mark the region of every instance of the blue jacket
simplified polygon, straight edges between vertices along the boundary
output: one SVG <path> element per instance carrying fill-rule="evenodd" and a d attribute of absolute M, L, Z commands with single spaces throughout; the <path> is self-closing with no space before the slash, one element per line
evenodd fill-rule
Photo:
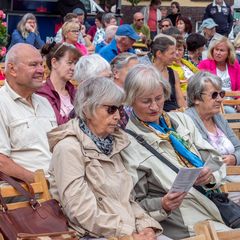
<path fill-rule="evenodd" d="M 17 29 L 15 29 L 12 34 L 11 45 L 10 43 L 9 49 L 14 45 L 18 43 L 26 43 L 31 45 L 39 49 L 44 45 L 44 41 L 41 39 L 39 35 L 33 32 L 30 32 L 27 38 L 25 39 Z"/>
<path fill-rule="evenodd" d="M 102 48 L 101 49 L 99 52 L 99 56 L 100 55 L 109 62 L 111 62 L 113 59 L 114 58 L 119 54 L 117 47 L 117 43 L 115 39 L 113 39 L 109 44 Z M 131 48 L 126 51 L 128 52 L 135 53 L 135 50 L 132 48 Z"/>

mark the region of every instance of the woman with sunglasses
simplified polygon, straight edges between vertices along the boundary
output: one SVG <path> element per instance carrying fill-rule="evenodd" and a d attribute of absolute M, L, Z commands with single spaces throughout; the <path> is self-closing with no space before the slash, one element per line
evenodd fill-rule
<path fill-rule="evenodd" d="M 41 54 L 43 55 L 46 60 L 46 65 L 50 71 L 50 75 L 47 79 L 42 88 L 37 91 L 38 94 L 48 99 L 55 113 L 58 125 L 65 123 L 69 120 L 69 115 L 73 108 L 73 103 L 76 91 L 74 87 L 69 80 L 73 80 L 74 69 L 75 65 L 81 56 L 78 50 L 74 46 L 63 44 L 65 43 L 60 44 L 53 43 L 44 45 L 41 50 Z"/>
<path fill-rule="evenodd" d="M 148 213 L 161 223 L 165 233 L 169 238 L 178 239 L 186 238 L 194 234 L 193 227 L 195 223 L 205 220 L 211 220 L 218 231 L 223 230 L 228 228 L 224 223 L 217 208 L 211 200 L 194 188 L 191 188 L 188 193 L 182 192 L 171 192 L 170 190 L 177 173 L 170 168 L 162 159 L 157 156 L 155 152 L 150 151 L 149 147 L 155 150 L 169 162 L 177 168 L 196 168 L 203 167 L 200 174 L 194 184 L 203 187 L 207 190 L 218 188 L 225 174 L 225 167 L 220 156 L 208 142 L 203 139 L 189 116 L 180 112 L 171 112 L 167 113 L 163 111 L 164 101 L 170 96 L 170 87 L 168 83 L 164 81 L 158 71 L 152 66 L 148 66 L 139 64 L 131 69 L 127 75 L 124 87 L 126 94 L 126 103 L 133 108 L 132 113 L 125 129 L 130 130 L 136 134 L 134 137 L 129 135 L 131 143 L 128 148 L 124 149 L 121 153 L 127 168 L 133 177 L 134 183 L 134 190 L 137 200 Z M 148 148 L 140 144 L 142 142 L 141 137 L 149 144 Z M 207 166 L 203 165 L 207 162 Z"/>
<path fill-rule="evenodd" d="M 63 42 L 69 44 L 70 44 L 76 47 L 81 54 L 82 56 L 87 55 L 88 55 L 88 51 L 86 47 L 86 46 L 81 43 L 78 42 L 78 38 L 81 30 L 79 24 L 75 22 L 69 21 L 71 22 L 65 22 L 62 27 Z"/>
<path fill-rule="evenodd" d="M 190 78 L 187 90 L 187 102 L 189 108 L 185 111 L 192 119 L 199 130 L 203 138 L 209 142 L 222 156 L 224 162 L 228 165 L 240 165 L 240 142 L 229 126 L 227 122 L 221 114 L 219 114 L 221 109 L 221 104 L 225 95 L 225 91 L 222 90 L 222 83 L 221 79 L 217 76 L 207 72 L 199 72 L 194 76 Z"/>
<path fill-rule="evenodd" d="M 81 237 L 86 236 L 86 239 L 99 238 L 104 239 L 112 237 L 123 237 L 129 235 L 126 239 L 141 240 L 155 240 L 157 235 L 162 232 L 161 226 L 147 214 L 143 210 L 133 199 L 130 195 L 133 187 L 131 178 L 123 164 L 120 152 L 129 145 L 127 134 L 118 128 L 118 122 L 120 117 L 119 112 L 125 97 L 124 91 L 113 82 L 112 79 L 103 77 L 96 77 L 84 81 L 78 90 L 75 101 L 75 106 L 76 118 L 57 128 L 48 134 L 50 146 L 53 152 L 52 161 L 50 168 L 50 184 L 53 197 L 59 200 L 68 219 L 69 225 L 78 232 Z M 161 234 L 157 239 L 164 239 Z"/>

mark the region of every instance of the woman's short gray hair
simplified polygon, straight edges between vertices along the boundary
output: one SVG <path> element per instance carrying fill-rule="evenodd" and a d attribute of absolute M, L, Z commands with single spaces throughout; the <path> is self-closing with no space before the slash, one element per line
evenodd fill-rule
<path fill-rule="evenodd" d="M 110 63 L 111 65 L 112 70 L 119 70 L 123 68 L 132 60 L 138 60 L 138 56 L 135 54 L 127 52 L 126 52 L 118 54 Z"/>
<path fill-rule="evenodd" d="M 113 105 L 120 106 L 123 102 L 125 98 L 124 91 L 113 82 L 112 79 L 104 77 L 97 77 L 91 78 L 86 80 L 82 82 L 81 87 L 78 88 L 77 93 L 75 99 L 74 107 L 76 115 L 77 116 L 86 121 L 86 117 L 94 116 L 97 107 L 104 104 L 109 105 Z"/>
<path fill-rule="evenodd" d="M 97 54 L 94 54 L 90 55 L 82 56 L 77 63 L 75 67 L 74 78 L 76 80 L 80 83 L 85 80 L 89 78 L 92 78 L 96 76 L 101 76 L 102 73 L 106 71 L 107 71 L 111 72 L 111 68 L 109 63 L 103 58 L 99 55 Z"/>
<path fill-rule="evenodd" d="M 188 80 L 187 95 L 187 103 L 188 107 L 193 107 L 195 104 L 195 100 L 202 100 L 202 96 L 201 98 L 202 93 L 205 89 L 206 83 L 208 82 L 212 84 L 217 90 L 221 90 L 222 88 L 222 82 L 221 78 L 208 72 L 204 71 L 200 72 L 199 72 L 194 75 Z"/>
<path fill-rule="evenodd" d="M 163 80 L 162 77 L 159 72 L 154 66 L 150 65 L 147 65 L 139 64 L 130 69 L 130 70 L 127 75 L 126 78 L 124 85 L 124 89 L 126 94 L 126 99 L 125 101 L 127 105 L 132 106 L 136 98 L 136 97 L 140 96 L 146 92 L 152 91 L 160 86 L 162 86 L 165 100 L 169 98 L 171 92 L 170 88 L 170 84 L 166 81 Z"/>

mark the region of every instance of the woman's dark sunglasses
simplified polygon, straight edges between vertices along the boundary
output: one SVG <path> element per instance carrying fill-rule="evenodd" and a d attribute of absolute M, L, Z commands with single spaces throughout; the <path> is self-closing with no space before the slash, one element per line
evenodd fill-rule
<path fill-rule="evenodd" d="M 118 110 L 120 112 L 123 108 L 123 106 L 122 105 L 118 107 L 119 106 L 111 105 L 103 105 L 107 107 L 107 110 L 108 114 L 112 115 L 113 114 Z"/>
<path fill-rule="evenodd" d="M 222 91 L 218 92 L 216 91 L 212 93 L 211 96 L 212 99 L 216 99 L 218 96 L 218 95 L 222 98 L 226 97 L 225 96 L 225 91 Z M 200 94 L 209 95 L 206 93 L 202 93 Z"/>

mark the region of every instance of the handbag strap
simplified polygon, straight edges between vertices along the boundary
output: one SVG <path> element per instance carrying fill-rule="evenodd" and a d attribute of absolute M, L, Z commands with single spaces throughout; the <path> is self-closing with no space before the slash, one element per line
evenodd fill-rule
<path fill-rule="evenodd" d="M 154 155 L 158 158 L 165 164 L 171 168 L 174 172 L 178 173 L 179 171 L 179 169 L 175 166 L 162 155 L 150 145 L 147 143 L 143 137 L 137 134 L 131 130 L 129 129 L 125 129 L 125 131 L 134 137 L 138 142 L 139 143 L 152 153 Z"/>
<path fill-rule="evenodd" d="M 150 145 L 150 144 L 147 143 L 143 137 L 137 134 L 131 130 L 129 129 L 125 129 L 125 133 L 126 132 L 134 137 L 138 142 L 159 159 L 165 164 L 169 167 L 175 172 L 178 173 L 179 171 L 179 169 L 175 166 L 167 159 Z M 206 191 L 200 186 L 193 186 L 195 189 L 204 195 L 206 195 Z"/>
<path fill-rule="evenodd" d="M 25 182 L 23 182 L 27 185 L 30 192 L 24 189 L 19 182 L 18 182 L 11 177 L 0 171 L 0 180 L 2 180 L 6 182 L 17 190 L 20 194 L 26 198 L 32 207 L 35 207 L 38 203 L 34 195 L 34 192 L 31 185 L 29 183 Z M 1 194 L 1 190 L 0 193 L 0 205 L 4 206 L 4 209 L 7 210 L 6 207 L 6 205 Z"/>

